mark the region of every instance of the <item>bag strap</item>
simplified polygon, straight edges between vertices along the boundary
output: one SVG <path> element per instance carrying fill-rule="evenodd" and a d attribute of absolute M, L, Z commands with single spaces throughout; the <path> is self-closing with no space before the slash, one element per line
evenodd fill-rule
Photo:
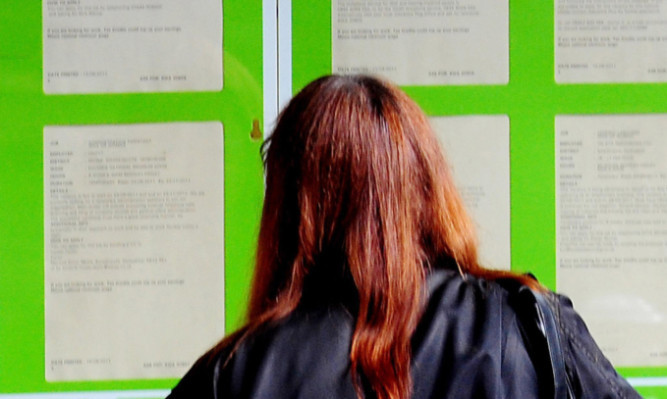
<path fill-rule="evenodd" d="M 557 322 L 550 303 L 546 297 L 538 292 L 528 289 L 534 298 L 539 320 L 541 324 L 541 329 L 546 339 L 547 345 L 549 352 L 554 384 L 554 399 L 566 399 L 571 396 L 571 390 L 567 376 L 565 367 L 565 363 L 559 334 L 560 328 Z"/>
<path fill-rule="evenodd" d="M 532 290 L 512 279 L 501 279 L 500 283 L 510 293 L 510 302 L 515 310 L 527 342 L 527 347 L 533 359 L 537 361 L 538 375 L 553 386 L 553 399 L 566 399 L 574 397 L 566 374 L 565 361 L 560 338 L 560 328 L 554 313 L 556 311 L 547 297 L 548 293 L 543 293 Z"/>

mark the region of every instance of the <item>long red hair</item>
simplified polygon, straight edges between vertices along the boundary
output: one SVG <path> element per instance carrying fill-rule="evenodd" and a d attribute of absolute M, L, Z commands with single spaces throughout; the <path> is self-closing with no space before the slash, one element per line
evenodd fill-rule
<path fill-rule="evenodd" d="M 426 116 L 406 94 L 387 82 L 369 76 L 327 76 L 314 81 L 297 94 L 280 115 L 274 131 L 265 145 L 266 189 L 246 333 L 267 322 L 278 320 L 295 310 L 308 290 L 346 293 L 343 299 L 355 304 L 356 323 L 350 351 L 351 371 L 359 396 L 363 396 L 362 384 L 371 388 L 379 399 L 409 398 L 411 390 L 410 365 L 410 341 L 424 306 L 424 278 L 430 268 L 457 267 L 460 272 L 490 278 L 504 277 L 511 274 L 484 269 L 478 264 L 475 233 Z M 319 275 L 327 278 L 310 278 Z"/>

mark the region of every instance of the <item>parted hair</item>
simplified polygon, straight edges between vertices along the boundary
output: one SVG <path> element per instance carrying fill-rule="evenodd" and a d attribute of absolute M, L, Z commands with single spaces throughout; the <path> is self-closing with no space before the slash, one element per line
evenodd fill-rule
<path fill-rule="evenodd" d="M 372 390 L 378 399 L 409 399 L 411 392 L 410 362 L 411 354 L 410 340 L 425 305 L 424 280 L 429 270 L 436 268 L 458 268 L 459 272 L 488 278 L 511 277 L 531 285 L 527 278 L 484 268 L 478 263 L 475 233 L 436 138 L 423 111 L 401 90 L 384 80 L 364 75 L 330 75 L 315 80 L 298 93 L 280 114 L 274 130 L 263 146 L 266 180 L 266 190 L 257 249 L 256 265 L 244 335 L 269 322 L 276 321 L 292 313 L 307 297 L 306 292 L 344 293 L 346 303 L 352 303 L 356 321 L 350 349 L 351 374 L 359 397 L 364 397 L 364 387 Z"/>

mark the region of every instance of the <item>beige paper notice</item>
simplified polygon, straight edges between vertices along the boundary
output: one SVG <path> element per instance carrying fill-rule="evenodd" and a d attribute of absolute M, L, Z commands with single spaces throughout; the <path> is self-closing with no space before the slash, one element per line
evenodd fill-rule
<path fill-rule="evenodd" d="M 562 83 L 667 82 L 667 3 L 661 0 L 637 1 L 582 0 L 555 0 L 555 46 L 555 81 Z"/>
<path fill-rule="evenodd" d="M 509 80 L 509 13 L 507 0 L 486 1 L 474 0 L 332 0 L 332 69 L 334 73 L 368 73 L 382 75 L 401 85 L 431 85 L 506 84 Z"/>
<path fill-rule="evenodd" d="M 130 125 L 48 126 L 44 128 L 45 304 L 45 372 L 47 381 L 73 381 L 181 377 L 197 357 L 224 334 L 223 141 L 222 125 L 218 122 L 197 122 Z"/>
<path fill-rule="evenodd" d="M 43 78 L 44 92 L 48 94 L 140 92 L 213 91 L 221 90 L 223 82 L 222 51 L 222 2 L 218 0 L 110 0 L 102 2 L 95 0 L 44 0 L 42 4 L 43 20 Z"/>
<path fill-rule="evenodd" d="M 483 116 L 437 117 L 431 118 L 431 123 L 443 148 L 464 201 L 475 222 L 480 242 L 480 260 L 485 266 L 500 269 L 509 269 L 511 264 L 510 243 L 510 199 L 509 118 L 505 115 Z"/>
<path fill-rule="evenodd" d="M 665 292 L 665 274 L 667 270 L 667 138 L 667 115 L 556 116 L 556 165 L 557 289 L 572 298 L 575 306 L 589 326 L 591 333 L 615 366 L 667 366 L 667 296 Z"/>

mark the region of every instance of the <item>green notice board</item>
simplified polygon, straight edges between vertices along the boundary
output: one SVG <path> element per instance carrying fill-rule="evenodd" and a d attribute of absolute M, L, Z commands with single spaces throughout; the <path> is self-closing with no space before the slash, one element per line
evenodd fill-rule
<path fill-rule="evenodd" d="M 153 26 L 149 18 L 141 17 L 144 24 L 132 25 L 110 20 L 108 24 L 70 19 L 69 24 L 86 30 L 49 32 L 48 43 L 57 45 L 87 38 L 117 38 L 132 32 L 168 32 L 179 37 L 191 31 L 222 29 L 213 42 L 222 41 L 222 80 L 209 85 L 164 90 L 124 89 L 121 84 L 99 91 L 59 92 L 62 88 L 45 87 L 51 78 L 67 76 L 66 68 L 43 77 L 43 68 L 52 68 L 56 60 L 44 61 L 43 13 L 42 3 L 10 0 L 0 15 L 0 357 L 0 395 L 17 393 L 88 392 L 170 389 L 178 377 L 60 378 L 48 382 L 45 376 L 45 292 L 51 292 L 45 285 L 45 199 L 44 181 L 58 177 L 44 172 L 45 127 L 85 127 L 106 126 L 117 128 L 161 124 L 168 130 L 172 123 L 198 126 L 199 122 L 213 123 L 214 131 L 221 126 L 224 165 L 218 165 L 224 172 L 224 239 L 210 246 L 224 246 L 224 302 L 207 303 L 206 310 L 214 319 L 224 311 L 224 330 L 230 332 L 243 322 L 263 192 L 262 166 L 259 154 L 263 126 L 262 37 L 262 1 L 225 1 L 212 7 L 224 23 L 201 27 L 194 23 L 178 25 L 178 12 L 170 13 L 171 22 Z M 85 15 L 102 17 L 129 12 L 132 4 L 136 13 L 163 12 L 178 2 L 160 1 L 148 3 L 134 1 L 110 3 L 101 9 L 98 2 L 83 1 L 48 1 L 50 17 Z M 197 81 L 198 72 L 187 75 L 146 75 L 139 77 L 143 84 L 152 80 Z M 181 48 L 179 43 L 173 42 L 173 52 L 202 50 L 202 54 L 215 54 L 220 49 L 194 41 L 188 49 Z M 192 263 L 180 265 L 196 275 L 201 259 L 192 259 Z M 115 65 L 131 64 L 136 60 L 129 58 L 114 61 Z M 83 72 L 102 77 L 107 72 L 98 69 Z M 139 55 L 147 59 L 154 56 L 151 48 Z M 195 71 L 205 60 L 196 59 L 191 64 Z M 86 62 L 95 57 L 107 57 L 109 53 L 81 58 Z M 215 76 L 220 70 L 213 68 L 204 72 Z M 77 323 L 77 314 L 67 315 L 72 323 Z M 115 143 L 112 136 L 104 145 Z M 155 302 L 155 309 L 165 305 Z M 162 331 L 166 336 L 176 331 Z M 67 58 L 56 61 L 68 63 Z"/>
<path fill-rule="evenodd" d="M 658 114 L 667 112 L 667 85 L 663 83 L 600 83 L 557 83 L 555 78 L 554 31 L 556 9 L 553 1 L 541 2 L 522 0 L 510 0 L 508 9 L 509 75 L 507 82 L 488 84 L 424 84 L 402 85 L 403 89 L 431 116 L 508 115 L 510 128 L 509 142 L 511 215 L 511 269 L 519 272 L 530 271 L 551 289 L 559 289 L 556 285 L 556 179 L 555 120 L 557 115 L 629 114 Z M 338 2 L 348 6 L 332 11 L 332 1 L 314 3 L 302 0 L 294 0 L 292 4 L 293 86 L 295 92 L 317 77 L 334 72 L 334 36 L 341 34 L 334 25 L 337 17 L 343 22 L 369 20 L 398 10 L 405 15 L 415 11 L 406 7 L 410 2 L 384 1 L 365 3 L 350 0 Z M 638 379 L 638 390 L 647 397 L 666 398 L 667 361 L 657 366 L 618 367 L 624 376 Z M 368 40 L 373 33 L 379 46 L 396 37 L 390 35 L 396 26 L 386 30 L 358 31 L 357 39 Z M 484 2 L 412 2 L 420 7 L 434 3 L 440 10 L 455 3 L 481 8 Z M 418 65 L 423 60 L 416 58 L 405 62 Z M 347 30 L 351 25 L 340 25 Z M 349 30 L 341 35 L 351 35 Z M 665 281 L 663 271 L 660 280 Z"/>

